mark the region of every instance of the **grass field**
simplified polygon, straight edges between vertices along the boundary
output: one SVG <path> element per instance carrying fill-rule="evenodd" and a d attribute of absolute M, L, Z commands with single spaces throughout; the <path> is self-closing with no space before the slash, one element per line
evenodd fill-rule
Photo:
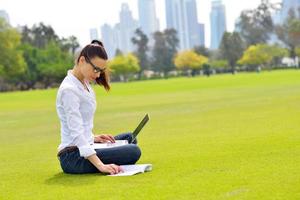
<path fill-rule="evenodd" d="M 81 175 L 68 175 L 62 173 L 56 155 L 56 148 L 60 141 L 59 124 L 55 108 L 56 89 L 40 91 L 6 93 L 0 94 L 0 200 L 14 199 L 18 200 L 49 199 L 94 199 L 124 199 L 128 200 L 169 199 L 186 199 L 221 200 L 225 199 L 244 200 L 300 200 L 300 70 L 289 70 L 247 74 L 219 75 L 210 77 L 180 78 L 120 84 L 113 84 L 111 93 L 105 93 L 102 88 L 96 87 L 98 106 L 95 118 L 95 126 L 94 133 L 110 133 L 114 134 L 133 130 L 145 113 L 149 113 L 151 119 L 139 137 L 139 144 L 142 150 L 142 156 L 138 163 L 152 163 L 154 167 L 152 172 L 129 177 L 107 177 L 99 174 Z"/>

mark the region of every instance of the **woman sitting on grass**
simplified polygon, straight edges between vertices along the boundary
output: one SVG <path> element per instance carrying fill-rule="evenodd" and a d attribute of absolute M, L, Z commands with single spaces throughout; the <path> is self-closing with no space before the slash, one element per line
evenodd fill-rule
<path fill-rule="evenodd" d="M 62 170 L 66 173 L 72 173 L 76 174 L 87 173 L 94 173 L 99 172 L 111 174 L 116 174 L 122 171 L 119 165 L 134 164 L 140 158 L 141 152 L 139 148 L 136 144 L 136 140 L 131 144 L 109 148 L 95 149 L 91 146 L 94 143 L 102 143 L 109 142 L 114 143 L 116 139 L 121 140 L 128 140 L 128 143 L 131 143 L 132 137 L 132 133 L 126 133 L 115 136 L 105 134 L 94 136 L 92 131 L 94 114 L 96 109 L 96 101 L 95 94 L 89 82 L 95 82 L 102 86 L 108 91 L 110 90 L 109 79 L 109 72 L 106 66 L 108 57 L 102 43 L 94 39 L 91 43 L 83 48 L 79 56 L 73 69 L 68 71 L 67 75 L 64 79 L 60 86 L 57 94 L 56 107 L 61 126 L 61 143 L 58 148 L 58 156 Z"/>

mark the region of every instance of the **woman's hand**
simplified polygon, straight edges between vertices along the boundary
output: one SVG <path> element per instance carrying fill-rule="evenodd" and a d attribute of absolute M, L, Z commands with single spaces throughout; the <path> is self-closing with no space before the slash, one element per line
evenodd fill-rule
<path fill-rule="evenodd" d="M 115 143 L 115 140 L 113 136 L 109 134 L 102 134 L 94 137 L 94 142 L 97 143 L 106 143 L 108 142 Z"/>
<path fill-rule="evenodd" d="M 99 169 L 102 173 L 107 173 L 111 175 L 121 173 L 119 172 L 123 172 L 122 168 L 120 166 L 113 164 L 104 164 L 100 166 Z"/>

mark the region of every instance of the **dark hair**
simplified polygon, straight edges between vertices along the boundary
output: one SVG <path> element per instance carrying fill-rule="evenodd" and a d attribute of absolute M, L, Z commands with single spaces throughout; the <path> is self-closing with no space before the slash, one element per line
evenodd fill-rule
<path fill-rule="evenodd" d="M 102 42 L 98 40 L 92 40 L 91 44 L 86 45 L 81 51 L 77 59 L 77 64 L 79 61 L 81 56 L 83 56 L 85 58 L 90 60 L 96 57 L 99 57 L 105 60 L 109 59 L 108 58 L 107 54 L 104 48 L 104 46 Z M 105 88 L 105 90 L 109 91 L 110 89 L 109 80 L 110 82 L 109 73 L 109 69 L 104 70 L 106 71 L 100 73 L 100 75 L 96 80 L 97 83 Z"/>

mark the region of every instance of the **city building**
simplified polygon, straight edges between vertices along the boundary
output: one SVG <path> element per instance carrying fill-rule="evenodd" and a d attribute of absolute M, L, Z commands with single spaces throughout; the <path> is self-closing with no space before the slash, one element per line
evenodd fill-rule
<path fill-rule="evenodd" d="M 222 2 L 221 0 L 214 0 L 216 1 L 212 1 L 210 17 L 211 31 L 211 43 L 210 48 L 213 49 L 218 49 L 224 33 L 226 30 L 226 15 L 225 6 Z"/>

